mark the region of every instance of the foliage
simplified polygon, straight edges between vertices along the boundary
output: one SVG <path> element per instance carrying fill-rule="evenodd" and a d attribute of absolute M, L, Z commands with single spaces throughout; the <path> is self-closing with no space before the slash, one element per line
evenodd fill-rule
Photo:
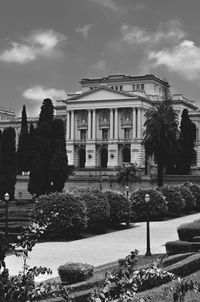
<path fill-rule="evenodd" d="M 123 164 L 123 165 L 120 169 L 118 173 L 118 179 L 119 183 L 121 183 L 124 187 L 125 183 L 128 187 L 129 182 L 131 179 L 135 179 L 136 177 L 137 168 L 136 164 L 130 163 L 130 165 L 127 165 L 129 166 Z"/>
<path fill-rule="evenodd" d="M 182 113 L 181 125 L 180 128 L 179 149 L 179 153 L 177 157 L 177 172 L 180 174 L 188 174 L 190 170 L 190 167 L 192 163 L 193 157 L 194 144 L 196 133 L 195 125 L 192 123 L 189 117 L 187 108 L 186 110 L 185 108 Z"/>
<path fill-rule="evenodd" d="M 80 200 L 72 193 L 67 192 L 65 193 L 52 193 L 48 195 L 43 195 L 39 197 L 37 203 L 33 212 L 33 217 L 34 221 L 38 223 L 41 226 L 48 224 L 48 229 L 47 227 L 48 232 L 54 232 L 58 233 L 75 231 L 73 232 L 79 232 L 86 227 L 87 220 L 86 217 L 86 207 L 84 201 Z"/>
<path fill-rule="evenodd" d="M 166 186 L 160 187 L 158 189 L 166 198 L 169 213 L 174 214 L 178 214 L 182 213 L 185 206 L 185 202 L 182 198 L 181 194 L 175 188 L 171 186 Z"/>
<path fill-rule="evenodd" d="M 189 189 L 193 195 L 195 200 L 195 202 L 197 209 L 200 209 L 200 186 L 196 184 L 189 182 L 185 182 L 184 184 L 183 182 L 183 187 L 185 187 Z"/>
<path fill-rule="evenodd" d="M 178 234 L 180 240 L 191 241 L 194 236 L 200 236 L 200 220 L 195 220 L 195 221 L 188 223 L 183 224 L 179 226 L 177 230 Z"/>
<path fill-rule="evenodd" d="M 113 223 L 118 223 L 127 222 L 129 219 L 131 208 L 131 204 L 130 202 L 121 192 L 108 190 L 109 191 L 105 191 L 104 193 L 107 198 L 108 202 L 110 206 L 110 214 L 109 221 Z"/>
<path fill-rule="evenodd" d="M 47 98 L 45 99 L 44 99 L 41 107 L 41 111 L 39 117 L 38 125 L 40 125 L 42 123 L 46 123 L 46 122 L 48 123 L 52 121 L 54 116 L 54 107 L 52 102 L 51 99 Z"/>
<path fill-rule="evenodd" d="M 194 254 L 182 260 L 167 267 L 167 270 L 172 273 L 178 276 L 182 277 L 190 274 L 200 269 L 200 254 L 198 253 L 196 254 Z"/>
<path fill-rule="evenodd" d="M 155 106 L 151 109 L 147 110 L 146 115 L 145 113 L 146 119 L 144 126 L 146 127 L 144 134 L 144 145 L 148 156 L 154 156 L 156 162 L 158 166 L 158 186 L 163 186 L 163 170 L 166 165 L 169 164 L 169 159 L 172 160 L 175 156 L 177 149 L 178 119 L 177 121 L 178 115 L 172 107 L 172 102 L 168 100 L 164 101 L 155 103 Z"/>
<path fill-rule="evenodd" d="M 167 212 L 167 204 L 161 193 L 153 189 L 148 189 L 142 190 L 140 189 L 133 192 L 130 197 L 133 215 L 136 215 L 136 219 L 138 219 L 145 220 L 147 214 L 149 215 L 149 218 L 152 219 L 164 216 Z M 145 195 L 149 193 L 150 199 L 147 209 L 147 207 L 147 205 L 145 201 Z M 147 211 L 148 209 L 148 213 L 147 213 Z"/>
<path fill-rule="evenodd" d="M 169 256 L 168 256 L 163 259 L 162 260 L 162 267 L 166 267 L 171 265 L 177 263 L 177 262 L 187 258 L 188 257 L 192 255 L 192 253 L 188 252 L 190 253 L 182 253 Z"/>
<path fill-rule="evenodd" d="M 172 241 L 166 242 L 166 251 L 167 255 L 173 255 L 182 253 L 186 253 L 191 252 L 191 243 L 187 241 L 177 240 L 176 241 Z"/>
<path fill-rule="evenodd" d="M 19 137 L 18 147 L 17 154 L 17 170 L 20 174 L 23 171 L 30 171 L 30 160 L 31 162 L 30 153 L 31 152 L 30 145 L 30 138 L 29 136 L 27 119 L 26 108 L 24 104 L 22 112 L 21 129 Z"/>
<path fill-rule="evenodd" d="M 3 200 L 4 198 L 5 193 L 9 193 L 11 201 L 12 200 L 14 199 L 15 192 L 16 174 L 16 151 L 15 132 L 14 128 L 10 127 L 4 129 L 1 140 L 1 144 L 0 165 L 0 199 Z"/>
<path fill-rule="evenodd" d="M 94 271 L 94 267 L 92 265 L 84 263 L 75 263 L 71 262 L 60 266 L 58 269 L 58 273 L 60 277 L 62 282 L 67 282 L 65 283 L 71 284 L 79 282 L 84 281 L 93 276 Z"/>
<path fill-rule="evenodd" d="M 135 294 L 142 291 L 162 284 L 170 281 L 176 279 L 174 274 L 167 272 L 163 270 L 159 267 L 159 261 L 153 263 L 146 269 L 142 269 L 138 270 L 134 268 L 137 261 L 136 258 L 138 252 L 137 250 L 131 253 L 131 255 L 127 256 L 124 262 L 122 262 L 118 269 L 111 273 L 107 272 L 105 281 L 99 293 L 93 294 L 90 300 L 95 302 L 108 301 L 114 301 L 118 302 L 123 301 L 131 301 Z"/>
<path fill-rule="evenodd" d="M 95 189 L 87 187 L 78 187 L 73 190 L 73 192 L 77 197 L 79 201 L 81 201 L 86 204 L 88 221 L 88 224 L 103 222 L 108 220 L 110 213 L 110 206 L 106 197 L 104 193 L 97 189 Z"/>
<path fill-rule="evenodd" d="M 176 187 L 175 187 L 181 195 L 182 199 L 184 199 L 185 203 L 185 208 L 183 209 L 187 212 L 190 212 L 194 210 L 195 208 L 195 201 L 194 197 L 192 193 L 189 189 L 190 188 L 188 188 L 184 186 L 178 186 Z"/>

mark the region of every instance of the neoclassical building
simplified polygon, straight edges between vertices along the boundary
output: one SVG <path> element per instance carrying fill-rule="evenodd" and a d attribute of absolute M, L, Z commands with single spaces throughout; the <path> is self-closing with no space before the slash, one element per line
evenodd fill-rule
<path fill-rule="evenodd" d="M 171 88 L 168 82 L 159 78 L 152 74 L 141 76 L 111 75 L 107 77 L 91 79 L 85 78 L 80 81 L 82 91 L 77 93 L 71 93 L 66 100 L 57 100 L 56 115 L 66 120 L 66 137 L 68 160 L 70 165 L 74 165 L 77 169 L 88 168 L 108 168 L 112 169 L 120 166 L 124 163 L 136 162 L 138 166 L 144 167 L 145 161 L 145 154 L 143 144 L 142 145 L 144 129 L 145 113 L 147 109 L 152 108 L 157 101 L 162 101 L 164 96 L 169 93 Z M 195 164 L 197 168 L 200 167 L 200 140 L 199 135 L 200 111 L 193 100 L 187 99 L 180 94 L 172 94 L 173 106 L 179 116 L 179 121 L 184 108 L 188 109 L 191 118 L 196 127 L 196 160 Z"/>

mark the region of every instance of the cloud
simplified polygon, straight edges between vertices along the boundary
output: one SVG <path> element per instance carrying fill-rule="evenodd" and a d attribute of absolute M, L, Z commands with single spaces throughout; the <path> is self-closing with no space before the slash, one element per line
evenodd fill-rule
<path fill-rule="evenodd" d="M 62 45 L 66 38 L 65 36 L 51 29 L 44 31 L 38 31 L 32 32 L 29 36 L 25 37 L 21 37 L 18 42 L 10 42 L 11 47 L 1 52 L 0 53 L 0 60 L 6 62 L 13 63 L 11 62 L 22 64 L 30 62 L 40 57 L 54 56 L 59 53 L 59 49 Z"/>
<path fill-rule="evenodd" d="M 42 101 L 46 98 L 49 98 L 54 101 L 61 99 L 63 99 L 62 100 L 67 98 L 66 92 L 63 90 L 58 90 L 54 88 L 45 88 L 41 86 L 35 86 L 24 91 L 23 93 L 23 97 L 30 100 L 37 101 Z"/>
<path fill-rule="evenodd" d="M 159 29 L 154 32 L 149 32 L 145 29 L 136 26 L 124 24 L 121 27 L 122 38 L 127 44 L 131 45 L 135 44 L 148 43 L 146 42 L 153 44 L 158 43 L 162 41 L 177 40 L 175 41 L 180 40 L 185 37 L 186 34 L 185 34 L 179 21 L 175 20 L 172 20 L 166 23 L 161 23 L 158 28 Z"/>
<path fill-rule="evenodd" d="M 109 9 L 112 11 L 116 11 L 121 9 L 117 4 L 115 1 L 116 0 L 89 0 L 91 3 L 96 4 L 104 8 Z"/>
<path fill-rule="evenodd" d="M 75 28 L 75 32 L 80 33 L 82 35 L 83 35 L 84 38 L 87 39 L 90 29 L 93 27 L 93 24 L 86 24 L 88 25 L 84 25 L 83 27 L 77 26 L 79 27 Z"/>
<path fill-rule="evenodd" d="M 166 66 L 170 71 L 174 71 L 179 73 L 189 80 L 193 80 L 198 79 L 200 78 L 200 46 L 196 46 L 194 42 L 188 40 L 184 40 L 178 45 L 171 49 L 164 49 L 160 51 L 154 51 L 150 52 L 148 58 L 152 63 L 152 67 L 156 67 L 162 65 Z"/>

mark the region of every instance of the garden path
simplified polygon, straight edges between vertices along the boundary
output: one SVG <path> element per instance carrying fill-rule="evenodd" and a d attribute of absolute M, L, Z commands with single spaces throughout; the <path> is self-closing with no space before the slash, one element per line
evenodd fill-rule
<path fill-rule="evenodd" d="M 96 266 L 115 261 L 128 255 L 131 251 L 136 249 L 139 250 L 139 254 L 145 254 L 146 250 L 146 225 L 145 221 L 140 223 L 136 223 L 133 228 L 113 232 L 84 239 L 76 240 L 69 242 L 50 242 L 40 243 L 36 245 L 30 254 L 30 258 L 28 260 L 28 265 L 33 266 L 45 266 L 52 269 L 53 273 L 51 277 L 58 276 L 57 269 L 61 264 L 68 262 L 79 262 L 88 263 Z M 178 239 L 176 229 L 180 224 L 190 222 L 196 219 L 200 219 L 200 214 L 194 214 L 179 218 L 158 222 L 150 222 L 151 240 L 151 252 L 154 254 L 161 253 L 165 253 L 165 242 Z M 18 258 L 14 255 L 10 255 L 6 257 L 6 263 L 11 275 L 17 274 L 22 268 L 22 259 Z M 41 281 L 49 278 L 50 277 L 45 275 L 36 279 L 36 281 Z"/>

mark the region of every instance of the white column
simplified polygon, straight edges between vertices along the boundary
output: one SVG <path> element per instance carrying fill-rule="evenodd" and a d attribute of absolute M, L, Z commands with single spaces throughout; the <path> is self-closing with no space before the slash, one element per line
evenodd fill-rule
<path fill-rule="evenodd" d="M 93 113 L 93 118 L 92 133 L 92 138 L 95 139 L 96 137 L 96 111 L 94 108 Z"/>
<path fill-rule="evenodd" d="M 115 139 L 118 139 L 118 128 L 119 130 L 118 125 L 118 108 L 115 108 Z"/>
<path fill-rule="evenodd" d="M 136 126 L 136 108 L 132 108 L 133 112 L 132 120 L 133 126 L 132 137 L 135 138 L 136 138 L 136 129 L 137 131 Z"/>
<path fill-rule="evenodd" d="M 70 111 L 67 111 L 67 120 L 66 135 L 66 139 L 69 140 L 70 136 Z"/>
<path fill-rule="evenodd" d="M 140 136 L 141 138 L 141 108 L 138 108 L 138 116 L 137 120 L 138 124 L 138 133 L 137 133 L 139 138 Z"/>
<path fill-rule="evenodd" d="M 72 110 L 71 113 L 71 140 L 75 139 L 74 138 L 74 110 Z"/>
<path fill-rule="evenodd" d="M 91 110 L 88 110 L 88 139 L 91 139 Z"/>
<path fill-rule="evenodd" d="M 110 109 L 110 139 L 113 139 L 113 109 Z"/>

